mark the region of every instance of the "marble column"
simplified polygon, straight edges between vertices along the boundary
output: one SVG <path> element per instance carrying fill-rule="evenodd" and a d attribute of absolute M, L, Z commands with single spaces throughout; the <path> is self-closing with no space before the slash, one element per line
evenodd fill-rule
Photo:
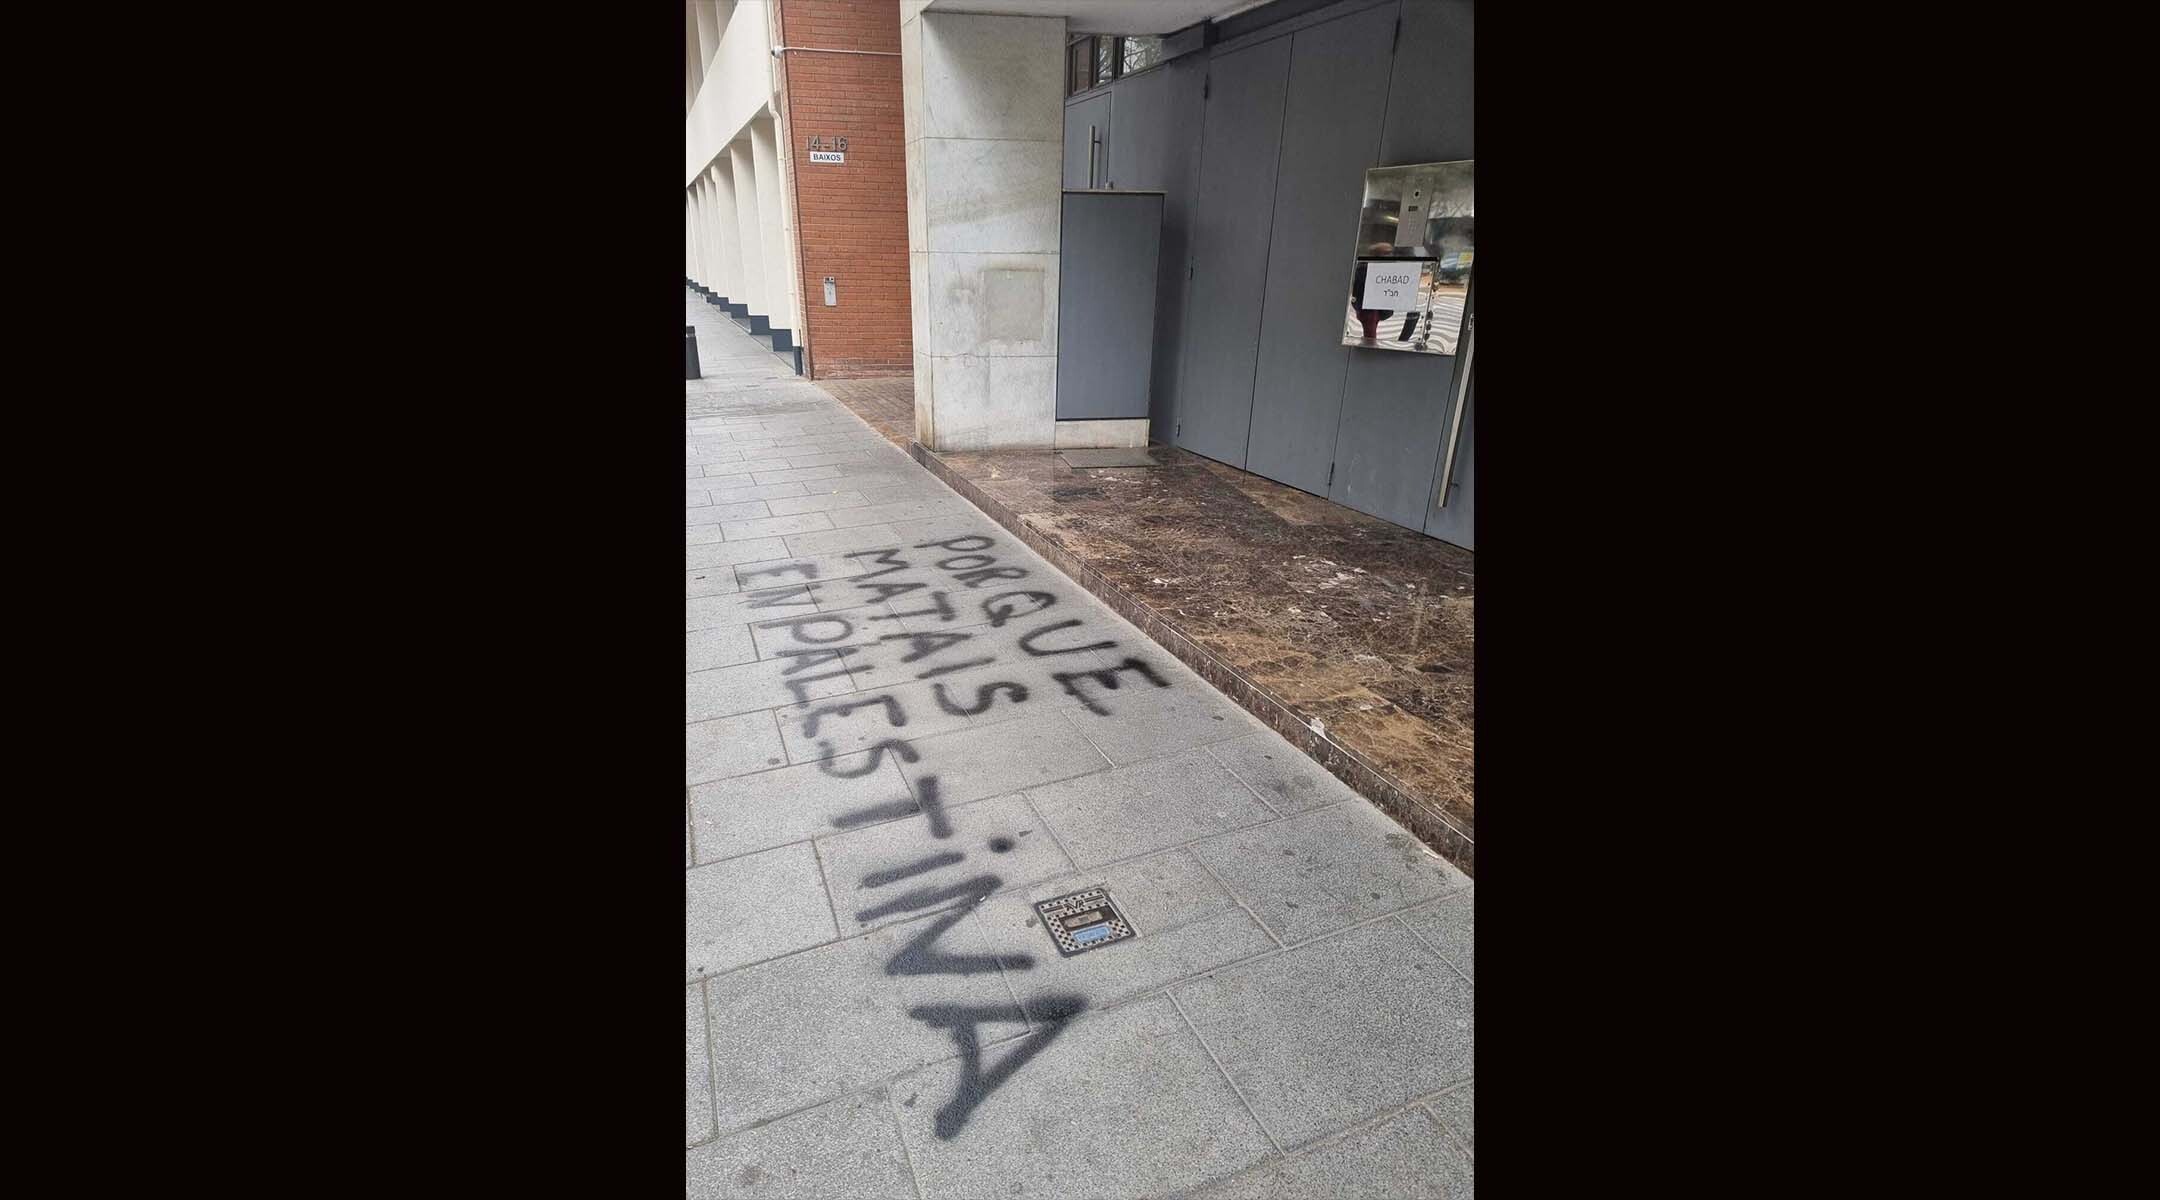
<path fill-rule="evenodd" d="M 695 252 L 695 217 L 694 206 L 686 189 L 686 212 L 685 231 L 686 235 L 685 256 L 685 269 L 686 277 L 694 281 L 698 280 L 699 272 Z"/>
<path fill-rule="evenodd" d="M 719 275 L 724 282 L 717 287 L 733 306 L 747 303 L 742 276 L 739 242 L 739 225 L 729 156 L 723 152 L 706 171 L 713 191 L 714 201 L 710 234 L 715 247 Z"/>
<path fill-rule="evenodd" d="M 769 319 L 772 327 L 799 330 L 796 299 L 799 288 L 796 269 L 784 235 L 784 196 L 774 120 L 764 116 L 752 122 L 750 139 L 755 177 Z"/>
<path fill-rule="evenodd" d="M 931 12 L 903 6 L 901 34 L 917 439 L 936 450 L 1052 446 L 1054 442 L 1065 19 Z"/>
<path fill-rule="evenodd" d="M 743 294 L 740 298 L 752 317 L 770 318 L 771 308 L 765 276 L 761 226 L 758 210 L 759 195 L 749 141 L 745 138 L 729 144 L 727 156 L 731 171 L 737 221 L 736 233 L 740 257 Z"/>

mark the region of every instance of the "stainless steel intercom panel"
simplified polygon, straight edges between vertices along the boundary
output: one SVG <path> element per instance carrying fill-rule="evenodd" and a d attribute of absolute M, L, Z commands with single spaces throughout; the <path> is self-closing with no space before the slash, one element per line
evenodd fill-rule
<path fill-rule="evenodd" d="M 1474 160 L 1368 169 L 1347 301 L 1343 345 L 1448 356 L 1458 352 L 1474 250 Z"/>

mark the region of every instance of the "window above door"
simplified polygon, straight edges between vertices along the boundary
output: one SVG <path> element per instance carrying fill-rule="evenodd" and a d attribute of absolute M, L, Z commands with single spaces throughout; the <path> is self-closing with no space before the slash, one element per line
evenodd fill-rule
<path fill-rule="evenodd" d="M 1071 96 L 1108 84 L 1119 78 L 1159 65 L 1164 59 L 1163 37 L 1157 36 L 1136 36 L 1093 34 L 1074 37 L 1068 44 L 1067 96 Z"/>

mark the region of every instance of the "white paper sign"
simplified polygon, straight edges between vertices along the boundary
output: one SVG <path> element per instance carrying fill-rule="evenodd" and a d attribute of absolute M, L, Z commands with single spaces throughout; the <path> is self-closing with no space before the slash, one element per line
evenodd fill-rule
<path fill-rule="evenodd" d="M 1370 310 L 1404 311 L 1417 307 L 1417 296 L 1422 264 L 1415 262 L 1393 263 L 1370 262 L 1366 264 L 1365 288 L 1359 307 Z"/>
<path fill-rule="evenodd" d="M 812 163 L 830 163 L 839 164 L 845 162 L 845 153 L 836 151 L 810 151 L 809 156 Z"/>

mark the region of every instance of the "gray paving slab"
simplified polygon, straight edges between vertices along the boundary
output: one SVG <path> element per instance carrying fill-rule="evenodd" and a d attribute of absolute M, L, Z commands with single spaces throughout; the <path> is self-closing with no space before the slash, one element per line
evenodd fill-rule
<path fill-rule="evenodd" d="M 802 483 L 756 484 L 745 481 L 729 486 L 714 486 L 711 492 L 713 504 L 719 504 L 752 500 L 770 500 L 779 498 L 800 497 L 808 494 Z M 701 512 L 689 518 L 692 523 L 717 523 L 719 518 L 713 517 L 707 522 L 708 513 Z"/>
<path fill-rule="evenodd" d="M 1142 651 L 1122 630 L 1064 597 L 1066 603 L 1045 605 L 1033 595 L 1038 589 L 1009 587 L 972 592 L 947 588 L 949 605 L 956 611 L 953 623 L 908 618 L 924 632 L 968 632 L 976 644 L 989 647 L 1004 660 L 1015 664 L 1039 664 L 1065 670 L 1088 670 Z M 1131 699 L 1153 687 L 1118 688 L 1118 699 Z M 962 624 L 972 607 L 973 615 L 986 617 L 982 624 Z M 1086 690 L 1100 701 L 1110 697 L 1097 686 Z M 1002 624 L 991 623 L 1002 616 Z"/>
<path fill-rule="evenodd" d="M 883 547 L 896 547 L 901 543 L 889 525 L 873 524 L 786 535 L 787 555 L 793 557 L 803 557 Z"/>
<path fill-rule="evenodd" d="M 951 806 L 937 805 L 938 820 L 918 805 L 919 815 L 843 832 L 825 831 L 817 843 L 839 927 L 849 935 L 901 921 L 933 909 L 975 906 L 984 896 L 1019 889 L 1072 870 L 1072 864 L 1025 800 L 1018 794 Z M 1013 946 L 1021 953 L 1040 946 Z"/>
<path fill-rule="evenodd" d="M 736 466 L 742 471 L 749 473 L 754 480 L 757 475 L 785 471 L 793 468 L 795 464 L 769 450 L 750 451 Z"/>
<path fill-rule="evenodd" d="M 1247 713 L 1200 681 L 1193 685 L 1142 689 L 1136 682 L 1103 699 L 1103 712 L 1084 711 L 1073 718 L 1075 727 L 1092 741 L 1112 761 L 1122 765 L 1244 736 L 1258 726 Z M 1172 678 L 1165 653 L 1141 651 L 1134 655 L 1168 678 Z"/>
<path fill-rule="evenodd" d="M 936 777 L 939 796 L 949 805 L 999 795 L 1059 780 L 1107 770 L 1110 765 L 1057 711 L 909 742 L 920 758 L 916 763 L 903 762 L 900 768 L 919 798 L 928 778 Z"/>
<path fill-rule="evenodd" d="M 800 843 L 686 870 L 686 977 L 694 980 L 834 940 L 836 934 L 816 857 L 810 845 Z"/>
<path fill-rule="evenodd" d="M 685 670 L 693 672 L 754 661 L 758 655 L 748 629 L 745 624 L 729 624 L 685 633 Z"/>
<path fill-rule="evenodd" d="M 803 468 L 822 466 L 842 466 L 877 461 L 883 458 L 882 453 L 866 445 L 855 448 L 847 448 L 831 450 L 811 450 L 804 452 L 788 452 L 789 467 Z"/>
<path fill-rule="evenodd" d="M 790 497 L 776 498 L 765 502 L 772 514 L 778 516 L 864 506 L 870 502 L 860 492 L 846 491 L 813 496 Z"/>
<path fill-rule="evenodd" d="M 775 558 L 739 564 L 734 569 L 737 576 L 748 587 L 764 587 L 782 583 L 798 583 L 808 581 L 833 582 L 867 573 L 863 567 L 864 560 L 841 553 L 814 555 L 783 555 Z"/>
<path fill-rule="evenodd" d="M 920 1071 L 892 1084 L 906 1144 L 925 1197 L 1025 1196 L 1033 1200 L 1162 1197 L 1243 1168 L 1272 1149 L 1264 1135 L 1166 996 L 1048 1027 L 1007 1053 L 1032 1051 L 1025 1064 L 984 1093 L 978 1080 L 1000 1067 L 1000 1053 L 985 1050 L 977 1081 L 957 1061 Z"/>
<path fill-rule="evenodd" d="M 871 618 L 890 613 L 884 604 L 859 605 L 848 609 L 804 608 L 797 606 L 749 616 L 746 623 L 762 658 L 800 658 L 804 655 L 830 651 L 835 648 L 859 646 L 876 635 L 871 631 L 887 626 Z M 780 595 L 789 589 L 764 589 Z M 840 655 L 842 659 L 851 662 L 857 655 Z"/>
<path fill-rule="evenodd" d="M 740 501 L 712 503 L 710 513 L 700 516 L 710 516 L 714 520 L 701 523 L 700 529 L 717 523 L 738 522 L 773 516 L 765 500 L 752 499 Z M 699 485 L 707 488 L 736 485 L 717 480 L 709 480 Z M 685 565 L 700 565 L 694 563 Z"/>
<path fill-rule="evenodd" d="M 1472 1200 L 1470 1160 L 1422 1110 L 1411 1108 L 1283 1159 L 1269 1161 L 1227 1182 L 1195 1192 L 1190 1200 Z"/>
<path fill-rule="evenodd" d="M 1171 992 L 1260 1120 L 1287 1150 L 1471 1078 L 1473 1072 L 1474 990 L 1403 926 L 1384 919 L 1174 987 Z"/>
<path fill-rule="evenodd" d="M 692 570 L 686 573 L 686 598 L 710 595 L 731 594 L 741 589 L 732 567 L 722 566 Z"/>
<path fill-rule="evenodd" d="M 849 659 L 851 669 L 859 669 L 865 681 L 905 681 L 935 670 L 940 678 L 957 673 L 964 663 L 998 667 L 1002 677 L 1018 678 L 1015 672 L 1025 671 L 1031 680 L 1040 680 L 1046 696 L 1068 694 L 1051 679 L 1055 671 L 1082 672 L 1098 669 L 1110 661 L 1087 647 L 1106 641 L 1091 626 L 1057 630 L 1031 643 L 1037 649 L 1057 648 L 1062 652 L 1037 656 L 1021 648 L 1036 626 L 1050 623 L 1043 617 L 992 627 L 987 620 L 965 624 L 973 597 L 943 589 L 928 589 L 892 597 L 887 603 L 894 620 L 865 630 L 875 638 Z M 940 619 L 948 612 L 954 617 L 950 623 Z"/>
<path fill-rule="evenodd" d="M 828 610 L 879 602 L 890 608 L 890 615 L 865 623 L 855 643 L 869 648 L 880 639 L 896 639 L 907 631 L 908 619 L 917 613 L 935 614 L 953 610 L 949 600 L 940 600 L 934 590 L 934 582 L 910 577 L 914 572 L 887 573 L 874 571 L 816 581 L 812 588 Z M 915 662 L 935 648 L 911 647 L 899 651 Z M 861 566 L 860 559 L 848 565 Z"/>
<path fill-rule="evenodd" d="M 775 445 L 774 453 L 784 456 L 827 452 L 841 448 L 876 448 L 882 450 L 887 446 L 882 438 L 867 434 L 854 434 L 843 432 L 805 434 Z"/>
<path fill-rule="evenodd" d="M 778 558 L 786 553 L 784 541 L 778 537 L 762 538 L 706 543 L 686 548 L 685 570 Z"/>
<path fill-rule="evenodd" d="M 892 663 L 895 652 L 889 643 L 859 657 L 863 666 L 854 672 L 859 683 L 866 684 L 892 676 L 913 682 L 920 668 L 941 661 L 940 674 L 930 681 L 934 694 L 950 705 L 968 710 L 976 726 L 1079 710 L 1080 702 L 1060 681 L 1060 676 L 1091 673 L 1110 664 L 1105 654 L 1090 653 L 1043 660 L 1015 659 L 999 654 L 996 644 L 981 646 L 971 641 L 958 643 L 935 656 L 913 665 Z"/>
<path fill-rule="evenodd" d="M 739 539 L 748 540 L 833 529 L 835 525 L 829 514 L 820 512 L 805 512 L 783 516 L 768 516 L 747 520 L 722 520 L 721 527 L 724 535 L 731 541 Z M 761 505 L 766 502 L 753 502 Z"/>
<path fill-rule="evenodd" d="M 1027 1027 L 993 961 L 967 973 L 891 973 L 895 962 L 910 953 L 958 956 L 964 963 L 981 954 L 975 933 L 948 913 L 928 916 L 712 978 L 707 983 L 718 1126 L 724 1135 L 879 1083 L 899 1073 L 957 1056 L 954 1037 L 950 1031 L 909 1015 L 910 1010 L 974 1010 L 997 1016 L 980 1030 L 984 1047 L 1023 1035 Z"/>
<path fill-rule="evenodd" d="M 777 709 L 776 717 L 789 761 L 800 763 L 841 754 L 868 750 L 883 742 L 924 738 L 969 727 L 968 715 L 943 710 L 935 703 L 934 682 L 920 682 L 893 686 L 881 686 Z"/>
<path fill-rule="evenodd" d="M 787 764 L 786 753 L 770 712 L 760 711 L 685 725 L 686 786 Z"/>
<path fill-rule="evenodd" d="M 1473 951 L 1474 886 L 1466 886 L 1442 899 L 1400 914 L 1400 919 L 1422 938 L 1443 958 L 1469 978 L 1474 980 Z"/>
<path fill-rule="evenodd" d="M 828 465 L 867 464 L 884 465 L 890 461 L 892 450 L 881 438 L 864 439 L 860 437 L 838 434 L 829 434 L 777 444 L 771 452 L 788 458 L 792 466 L 805 467 Z"/>
<path fill-rule="evenodd" d="M 716 596 L 689 598 L 685 606 L 685 632 L 729 626 L 747 626 L 753 622 L 781 620 L 818 611 L 815 595 L 804 591 L 798 586 L 758 586 Z"/>
<path fill-rule="evenodd" d="M 969 505 L 967 509 L 957 509 L 950 513 L 893 522 L 895 529 L 903 535 L 903 546 L 934 559 L 956 554 L 977 553 L 1029 558 L 1028 565 L 1041 565 L 1039 560 L 1032 559 L 1022 544 L 985 514 Z"/>
<path fill-rule="evenodd" d="M 803 700 L 809 703 L 854 692 L 858 689 L 843 665 L 835 661 L 806 663 L 799 659 L 784 658 L 759 660 L 690 673 L 685 676 L 685 721 L 694 722 L 765 710 Z"/>
<path fill-rule="evenodd" d="M 978 511 L 972 515 L 948 515 L 919 520 L 895 522 L 893 527 L 903 543 L 911 546 L 929 540 L 976 534 L 990 536 L 1007 545 L 1018 545 L 1009 533 Z M 1027 565 L 1042 566 L 1040 559 L 1032 559 Z M 1053 571 L 1051 577 L 1064 578 Z"/>
<path fill-rule="evenodd" d="M 859 573 L 859 560 L 838 554 L 821 556 L 801 556 L 787 555 L 735 565 L 735 572 L 747 588 L 759 588 L 807 582 L 833 581 Z"/>
<path fill-rule="evenodd" d="M 829 514 L 833 527 L 841 527 L 920 520 L 942 515 L 961 515 L 964 509 L 971 508 L 966 501 L 957 499 L 926 499 L 895 501 L 865 507 L 834 511 Z"/>
<path fill-rule="evenodd" d="M 877 584 L 915 584 L 924 587 L 950 587 L 950 583 L 930 566 L 926 553 L 909 551 L 889 540 L 880 545 L 842 545 L 836 548 L 797 556 L 804 561 L 830 566 L 822 575 L 835 579 L 867 576 Z M 852 531 L 839 535 L 852 541 L 870 541 Z"/>
<path fill-rule="evenodd" d="M 1464 1084 L 1428 1102 L 1425 1107 L 1452 1133 L 1474 1157 L 1474 1082 Z"/>
<path fill-rule="evenodd" d="M 824 611 L 838 611 L 876 603 L 921 604 L 925 602 L 914 598 L 927 594 L 929 584 L 911 591 L 896 591 L 893 585 L 907 578 L 908 573 L 854 573 L 853 568 L 862 564 L 860 558 L 849 561 L 850 574 L 811 578 L 798 570 L 779 571 L 777 567 L 768 569 L 770 574 L 755 569 L 738 571 L 738 576 L 747 576 L 755 581 L 786 578 L 790 587 L 807 591 Z M 904 623 L 896 618 L 864 626 L 864 637 L 901 631 Z M 804 563 L 789 564 L 798 567 Z"/>
<path fill-rule="evenodd" d="M 1199 749 L 1152 761 L 1120 767 L 1099 775 L 1030 788 L 1029 797 L 1078 866 L 1083 869 L 1275 819 L 1275 813 L 1259 801 L 1237 778 Z"/>
<path fill-rule="evenodd" d="M 841 468 L 832 464 L 805 468 L 786 468 L 752 471 L 754 480 L 759 484 L 837 478 L 847 473 Z"/>
<path fill-rule="evenodd" d="M 1264 730 L 1223 742 L 1210 744 L 1209 753 L 1256 791 L 1264 801 L 1280 813 L 1289 814 L 1314 809 L 1356 798 L 1358 794 L 1312 759 L 1271 731 Z"/>
<path fill-rule="evenodd" d="M 966 630 L 992 625 L 1017 635 L 1035 627 L 1077 617 L 1088 623 L 1089 641 L 1114 640 L 1124 651 L 1140 648 L 1119 630 L 1094 623 L 1092 603 L 1082 601 L 1082 590 L 1062 580 L 1037 576 L 1000 588 L 986 588 L 976 591 L 957 588 L 940 579 L 952 614 L 949 621 L 941 610 L 903 618 L 902 627 L 911 631 Z M 907 607 L 921 609 L 928 606 L 918 603 Z"/>
<path fill-rule="evenodd" d="M 1215 968 L 1277 950 L 1277 945 L 1189 853 L 1172 851 L 1091 873 L 1073 872 L 990 898 L 976 908 L 973 917 L 983 928 L 983 943 L 997 953 L 1037 953 L 1041 956 L 1034 970 L 1008 976 L 1020 1001 L 1035 1019 L 1050 1020 L 1063 997 L 1083 996 L 1091 1010 L 1101 1010 Z M 1070 957 L 1061 956 L 1033 906 L 1036 902 L 1094 887 L 1104 888 L 1139 936 Z"/>
<path fill-rule="evenodd" d="M 1362 799 L 1198 843 L 1192 849 L 1284 942 L 1295 943 L 1467 887 L 1468 879 Z"/>
<path fill-rule="evenodd" d="M 921 812 L 895 762 L 886 754 L 866 752 L 702 784 L 688 790 L 699 862 L 711 862 L 837 832 L 843 828 L 861 828 L 857 821 L 898 820 Z"/>
<path fill-rule="evenodd" d="M 686 1144 L 696 1144 L 713 1136 L 714 1129 L 707 1041 L 707 1026 L 703 1005 L 702 984 L 691 983 L 686 988 L 685 1058 Z"/>
<path fill-rule="evenodd" d="M 895 479 L 890 482 L 881 482 L 862 485 L 857 489 L 870 503 L 881 503 L 898 500 L 913 499 L 941 499 L 954 494 L 949 490 L 926 475 L 919 480 Z"/>
<path fill-rule="evenodd" d="M 802 495 L 809 496 L 860 490 L 865 483 L 876 483 L 884 481 L 882 476 L 858 471 L 847 471 L 829 478 L 800 480 L 793 485 L 802 488 Z"/>
<path fill-rule="evenodd" d="M 886 1091 L 880 1089 L 840 1099 L 709 1143 L 686 1155 L 686 1196 L 692 1200 L 746 1198 L 778 1200 L 919 1200 Z"/>

